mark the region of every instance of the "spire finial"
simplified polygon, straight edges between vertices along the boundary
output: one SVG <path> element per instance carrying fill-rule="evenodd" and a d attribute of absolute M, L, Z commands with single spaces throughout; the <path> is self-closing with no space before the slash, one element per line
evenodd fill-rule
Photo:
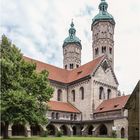
<path fill-rule="evenodd" d="M 72 37 L 75 35 L 76 31 L 74 27 L 73 18 L 71 21 L 70 27 L 71 26 L 69 30 L 69 35 Z"/>
<path fill-rule="evenodd" d="M 71 23 L 71 27 L 74 27 L 73 19 L 72 17 Z"/>
<path fill-rule="evenodd" d="M 101 4 L 100 2 L 99 7 L 100 11 L 101 11 L 105 14 L 107 11 L 108 5 L 106 1 L 105 0 L 101 0 Z"/>

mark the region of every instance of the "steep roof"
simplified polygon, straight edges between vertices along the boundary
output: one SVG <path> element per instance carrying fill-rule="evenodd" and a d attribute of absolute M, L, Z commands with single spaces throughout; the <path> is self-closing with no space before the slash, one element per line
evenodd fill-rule
<path fill-rule="evenodd" d="M 75 113 L 80 113 L 80 111 L 75 107 L 69 103 L 65 102 L 51 101 L 49 103 L 48 101 L 49 110 L 58 111 L 68 112 Z"/>
<path fill-rule="evenodd" d="M 27 61 L 31 61 L 30 62 L 36 63 L 37 68 L 36 66 L 37 71 L 47 70 L 49 73 L 48 79 L 49 78 L 51 80 L 60 82 L 65 83 L 70 83 L 74 81 L 78 80 L 85 77 L 89 75 L 94 71 L 95 71 L 100 62 L 104 59 L 104 56 L 99 57 L 83 65 L 78 68 L 71 70 L 67 70 L 60 68 L 57 67 L 52 65 L 41 62 L 37 60 L 31 59 L 33 58 L 29 58 L 25 56 L 24 55 L 24 59 Z"/>
<path fill-rule="evenodd" d="M 130 96 L 130 97 L 127 102 L 125 106 L 126 109 L 129 109 L 130 107 L 130 105 L 133 100 L 133 99 L 138 97 L 138 99 L 140 99 L 140 80 L 139 80 L 132 93 Z M 139 102 L 139 100 L 137 101 Z M 138 96 L 137 97 L 137 95 L 138 95 Z"/>
<path fill-rule="evenodd" d="M 126 95 L 128 96 L 122 96 L 114 98 L 108 100 L 104 100 L 97 108 L 95 111 L 95 113 L 107 112 L 110 111 L 119 110 L 123 108 L 124 108 L 124 107 L 127 102 L 127 100 L 128 100 L 130 95 Z"/>

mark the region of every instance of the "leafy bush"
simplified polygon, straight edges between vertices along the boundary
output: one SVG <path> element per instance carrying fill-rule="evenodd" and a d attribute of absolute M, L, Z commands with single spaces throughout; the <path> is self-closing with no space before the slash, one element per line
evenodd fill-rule
<path fill-rule="evenodd" d="M 112 137 L 115 138 L 117 137 L 116 131 L 114 129 L 112 132 Z"/>
<path fill-rule="evenodd" d="M 61 137 L 63 134 L 63 132 L 61 131 L 57 131 L 56 136 L 57 137 Z"/>
<path fill-rule="evenodd" d="M 47 130 L 45 131 L 41 134 L 41 137 L 48 137 L 49 132 Z"/>

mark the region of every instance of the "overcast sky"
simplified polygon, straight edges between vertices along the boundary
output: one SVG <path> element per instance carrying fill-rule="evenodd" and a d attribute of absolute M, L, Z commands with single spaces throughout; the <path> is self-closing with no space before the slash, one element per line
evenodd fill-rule
<path fill-rule="evenodd" d="M 0 27 L 1 25 L 0 35 L 4 34 L 8 36 L 16 46 L 20 48 L 23 54 L 26 56 L 52 64 L 57 66 L 62 67 L 63 63 L 62 47 L 63 41 L 68 35 L 68 31 L 72 17 L 74 20 L 75 27 L 77 31 L 76 34 L 81 40 L 83 48 L 82 49 L 82 64 L 92 60 L 92 49 L 91 26 L 92 19 L 98 12 L 98 6 L 101 0 L 0 0 Z M 107 11 L 113 15 L 116 22 L 114 39 L 116 44 L 114 45 L 115 51 L 115 72 L 120 85 L 119 84 L 119 89 L 126 94 L 130 94 L 134 88 L 137 82 L 140 78 L 140 0 L 107 0 L 109 6 Z"/>

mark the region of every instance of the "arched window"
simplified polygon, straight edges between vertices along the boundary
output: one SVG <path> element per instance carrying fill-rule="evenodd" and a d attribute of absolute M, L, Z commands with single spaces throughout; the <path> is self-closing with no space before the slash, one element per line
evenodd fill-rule
<path fill-rule="evenodd" d="M 106 51 L 106 47 L 104 45 L 102 48 L 102 53 L 105 53 Z"/>
<path fill-rule="evenodd" d="M 74 103 L 75 101 L 75 90 L 72 90 L 72 99 Z"/>
<path fill-rule="evenodd" d="M 70 69 L 73 69 L 73 66 L 75 65 L 71 64 L 70 65 Z"/>
<path fill-rule="evenodd" d="M 84 100 L 84 88 L 82 87 L 81 86 L 79 90 L 81 99 Z"/>
<path fill-rule="evenodd" d="M 75 113 L 74 118 L 74 120 L 77 120 L 77 115 Z"/>
<path fill-rule="evenodd" d="M 62 101 L 62 90 L 60 89 L 58 89 L 57 94 L 57 99 L 58 101 Z"/>
<path fill-rule="evenodd" d="M 110 99 L 111 94 L 111 90 L 109 88 L 107 91 L 107 99 Z"/>
<path fill-rule="evenodd" d="M 56 113 L 56 119 L 59 119 L 59 113 Z"/>
<path fill-rule="evenodd" d="M 53 119 L 55 119 L 55 114 L 56 113 L 52 112 L 51 117 Z"/>
<path fill-rule="evenodd" d="M 95 51 L 95 55 L 98 55 L 98 48 L 96 48 Z"/>
<path fill-rule="evenodd" d="M 73 120 L 73 114 L 71 114 L 70 119 L 71 120 Z"/>
<path fill-rule="evenodd" d="M 112 54 L 112 48 L 109 48 L 109 53 Z"/>
<path fill-rule="evenodd" d="M 99 99 L 105 99 L 104 89 L 105 88 L 101 87 L 99 89 Z"/>

